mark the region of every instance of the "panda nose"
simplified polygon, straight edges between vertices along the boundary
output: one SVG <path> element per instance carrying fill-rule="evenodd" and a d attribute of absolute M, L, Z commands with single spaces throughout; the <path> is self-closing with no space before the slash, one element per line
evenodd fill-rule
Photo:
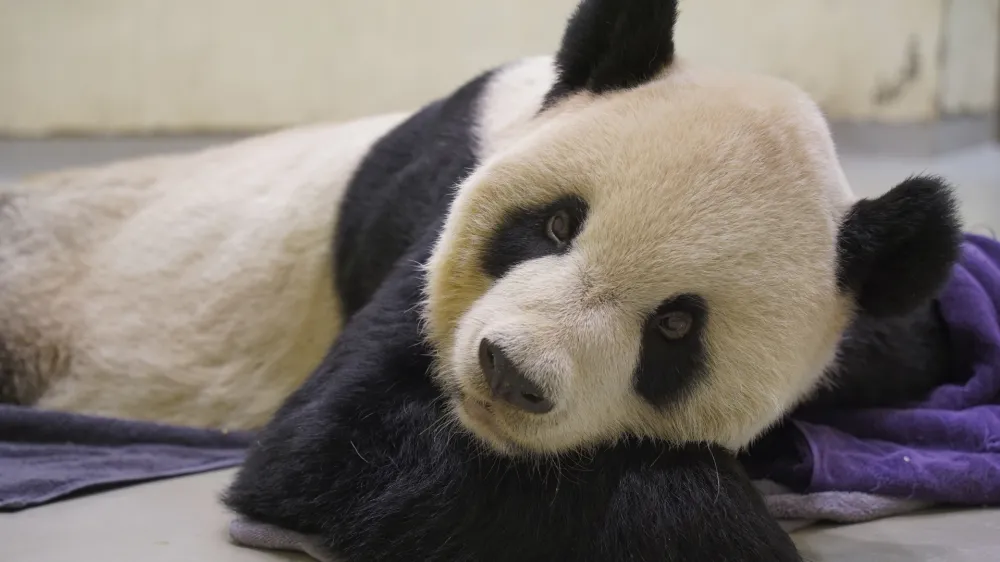
<path fill-rule="evenodd" d="M 513 406 L 530 413 L 539 414 L 547 413 L 553 409 L 553 403 L 544 396 L 543 392 L 536 384 L 529 380 L 510 358 L 504 353 L 502 349 L 486 339 L 480 341 L 479 352 L 479 362 L 485 377 L 494 397 L 505 401 Z"/>

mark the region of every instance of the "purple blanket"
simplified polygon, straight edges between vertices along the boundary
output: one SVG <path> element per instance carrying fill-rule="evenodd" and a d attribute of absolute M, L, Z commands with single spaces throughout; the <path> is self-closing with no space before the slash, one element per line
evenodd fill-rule
<path fill-rule="evenodd" d="M 0 512 L 15 511 L 47 503 L 74 495 L 162 478 L 191 474 L 239 465 L 251 436 L 243 433 L 229 433 L 39 410 L 23 407 L 0 405 Z"/>
<path fill-rule="evenodd" d="M 769 477 L 799 492 L 858 492 L 919 501 L 963 505 L 1000 505 L 1000 242 L 979 236 L 966 235 L 961 260 L 940 298 L 941 312 L 948 325 L 957 356 L 961 357 L 964 383 L 939 386 L 926 400 L 902 408 L 843 411 L 810 416 L 809 422 L 793 417 L 775 440 L 780 459 L 766 469 Z"/>

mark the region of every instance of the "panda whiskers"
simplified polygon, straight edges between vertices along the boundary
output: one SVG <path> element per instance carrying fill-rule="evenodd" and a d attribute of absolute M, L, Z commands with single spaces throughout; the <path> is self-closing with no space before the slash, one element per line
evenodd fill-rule
<path fill-rule="evenodd" d="M 714 452 L 711 446 L 708 446 L 708 451 L 712 459 L 715 470 L 716 478 L 716 495 L 712 503 L 717 503 L 719 499 L 721 492 L 721 477 L 716 458 L 715 459 Z"/>
<path fill-rule="evenodd" d="M 558 498 L 563 474 L 563 470 L 560 456 L 556 456 L 554 459 L 554 465 L 556 481 L 556 484 L 550 504 L 550 508 L 554 505 Z"/>
<path fill-rule="evenodd" d="M 449 415 L 442 415 L 436 420 L 419 433 L 421 437 L 425 435 L 429 432 L 436 438 L 439 436 L 440 432 L 448 427 L 452 420 Z"/>
<path fill-rule="evenodd" d="M 418 313 L 418 324 L 422 330 L 424 321 L 422 313 L 420 314 L 424 306 L 423 302 L 418 301 L 405 309 L 405 313 L 408 314 L 416 312 Z M 419 342 L 413 345 L 420 345 L 424 342 Z"/>
<path fill-rule="evenodd" d="M 445 439 L 444 445 L 446 448 L 450 446 L 452 438 L 455 436 L 456 432 L 463 430 L 457 418 L 450 416 L 445 416 L 443 421 L 436 430 L 435 437 L 438 438 L 443 432 Z"/>
<path fill-rule="evenodd" d="M 356 446 L 353 441 L 350 441 L 350 444 L 356 454 L 361 460 L 367 464 L 371 464 L 360 452 Z"/>
<path fill-rule="evenodd" d="M 451 440 L 456 432 L 465 430 L 460 423 L 456 414 L 441 405 L 447 400 L 444 396 L 436 398 L 432 405 L 433 408 L 442 410 L 438 417 L 418 434 L 421 438 L 430 433 L 432 437 L 431 441 L 435 443 L 441 442 L 443 438 L 442 448 L 448 448 L 451 444 Z"/>

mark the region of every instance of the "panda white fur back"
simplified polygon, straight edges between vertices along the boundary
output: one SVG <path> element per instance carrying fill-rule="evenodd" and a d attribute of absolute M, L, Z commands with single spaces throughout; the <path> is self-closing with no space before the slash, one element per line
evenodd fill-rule
<path fill-rule="evenodd" d="M 371 144 L 406 116 L 390 115 L 350 123 L 293 129 L 193 154 L 161 157 L 45 175 L 3 189 L 0 223 L 0 311 L 0 399 L 62 410 L 199 426 L 234 428 L 259 427 L 316 366 L 340 327 L 339 305 L 331 290 L 330 245 L 335 211 L 357 165 Z"/>

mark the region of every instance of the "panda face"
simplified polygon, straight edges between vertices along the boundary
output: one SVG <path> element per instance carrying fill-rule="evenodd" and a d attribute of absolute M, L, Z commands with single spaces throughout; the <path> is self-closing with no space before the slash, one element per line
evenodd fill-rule
<path fill-rule="evenodd" d="M 505 453 L 555 453 L 609 441 L 626 434 L 680 441 L 711 441 L 733 448 L 744 445 L 810 390 L 832 359 L 839 337 L 851 314 L 852 302 L 837 288 L 837 228 L 852 199 L 823 117 L 804 93 L 785 82 L 758 76 L 709 72 L 677 62 L 655 79 L 634 88 L 601 94 L 583 91 L 570 96 L 535 117 L 461 184 L 427 268 L 425 327 L 438 358 L 434 375 L 459 422 L 493 449 Z"/>

